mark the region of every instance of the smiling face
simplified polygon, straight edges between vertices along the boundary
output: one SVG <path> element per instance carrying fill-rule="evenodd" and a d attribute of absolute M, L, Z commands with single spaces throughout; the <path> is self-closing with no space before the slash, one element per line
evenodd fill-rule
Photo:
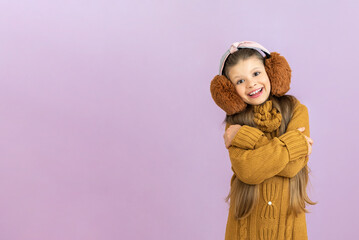
<path fill-rule="evenodd" d="M 271 88 L 269 79 L 262 61 L 255 56 L 251 56 L 245 60 L 239 60 L 239 62 L 231 67 L 228 72 L 228 76 L 231 81 L 234 85 L 237 92 L 244 102 L 251 105 L 259 105 L 265 102 L 269 98 Z"/>

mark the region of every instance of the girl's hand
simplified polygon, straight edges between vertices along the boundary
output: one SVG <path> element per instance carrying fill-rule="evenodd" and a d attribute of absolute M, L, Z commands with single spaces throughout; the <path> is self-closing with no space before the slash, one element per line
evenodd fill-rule
<path fill-rule="evenodd" d="M 312 151 L 312 147 L 313 141 L 311 138 L 304 135 L 307 140 L 308 146 L 308 152 L 307 156 L 308 156 L 310 155 Z M 300 131 L 303 132 L 305 128 L 306 127 L 302 127 L 297 129 Z"/>
<path fill-rule="evenodd" d="M 228 149 L 231 144 L 231 143 L 238 131 L 242 126 L 238 124 L 234 125 L 232 125 L 228 127 L 228 128 L 225 132 L 223 136 L 225 143 L 226 148 Z"/>

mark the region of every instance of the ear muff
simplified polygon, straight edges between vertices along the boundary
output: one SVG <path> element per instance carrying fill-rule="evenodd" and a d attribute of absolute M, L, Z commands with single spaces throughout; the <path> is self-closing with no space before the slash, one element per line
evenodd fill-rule
<path fill-rule="evenodd" d="M 216 75 L 211 82 L 210 87 L 211 94 L 213 99 L 217 105 L 227 113 L 227 115 L 231 115 L 242 111 L 248 106 L 241 98 L 238 94 L 232 82 L 223 75 Z M 276 52 L 272 52 L 270 57 L 265 59 L 265 69 L 270 81 L 271 85 L 271 94 L 277 96 L 281 96 L 285 94 L 290 88 L 291 76 L 291 69 L 288 63 L 285 58 Z"/>
<path fill-rule="evenodd" d="M 285 58 L 278 53 L 276 52 L 272 52 L 270 58 L 265 59 L 265 69 L 268 76 L 270 80 L 271 86 L 271 93 L 276 96 L 281 96 L 288 92 L 290 88 L 291 78 L 291 69 L 288 63 Z"/>
<path fill-rule="evenodd" d="M 243 111 L 246 107 L 247 105 L 238 94 L 234 86 L 230 80 L 223 75 L 216 75 L 212 81 L 211 82 L 210 89 L 212 97 L 217 105 L 222 109 L 229 115 L 235 114 L 235 113 Z"/>

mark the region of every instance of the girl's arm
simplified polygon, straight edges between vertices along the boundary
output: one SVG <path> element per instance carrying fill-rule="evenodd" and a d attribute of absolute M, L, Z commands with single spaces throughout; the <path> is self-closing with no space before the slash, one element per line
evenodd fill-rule
<path fill-rule="evenodd" d="M 289 123 L 287 127 L 287 132 L 293 130 L 297 129 L 301 127 L 305 127 L 304 131 L 302 133 L 308 137 L 310 137 L 309 117 L 308 110 L 306 106 L 302 104 L 297 104 L 294 110 L 293 116 Z M 309 159 L 309 155 L 305 155 L 294 161 L 290 161 L 285 167 L 282 171 L 277 174 L 279 176 L 287 177 L 291 178 L 295 176 L 307 163 Z M 254 147 L 255 148 L 257 148 L 266 144 L 270 141 L 269 140 L 264 134 L 258 139 L 258 141 Z"/>
<path fill-rule="evenodd" d="M 296 106 L 291 120 L 287 127 L 287 132 L 280 136 L 270 140 L 265 136 L 263 132 L 256 128 L 245 125 L 241 127 L 232 141 L 232 145 L 228 148 L 233 170 L 239 179 L 248 184 L 258 184 L 266 179 L 276 175 L 288 177 L 294 177 L 300 169 L 305 166 L 308 160 L 307 154 L 308 150 L 307 141 L 304 135 L 309 136 L 309 121 L 307 108 L 300 104 Z M 302 134 L 297 128 L 305 126 L 305 130 Z M 230 126 L 227 123 L 226 129 Z"/>

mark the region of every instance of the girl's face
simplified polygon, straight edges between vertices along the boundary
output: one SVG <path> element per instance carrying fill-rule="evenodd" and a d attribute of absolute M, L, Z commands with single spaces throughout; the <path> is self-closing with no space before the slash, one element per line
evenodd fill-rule
<path fill-rule="evenodd" d="M 244 102 L 251 105 L 258 105 L 263 103 L 269 98 L 271 88 L 269 79 L 264 66 L 261 60 L 254 56 L 253 56 L 245 60 L 240 60 L 237 64 L 233 66 L 229 69 L 228 76 L 235 87 L 237 92 Z"/>

